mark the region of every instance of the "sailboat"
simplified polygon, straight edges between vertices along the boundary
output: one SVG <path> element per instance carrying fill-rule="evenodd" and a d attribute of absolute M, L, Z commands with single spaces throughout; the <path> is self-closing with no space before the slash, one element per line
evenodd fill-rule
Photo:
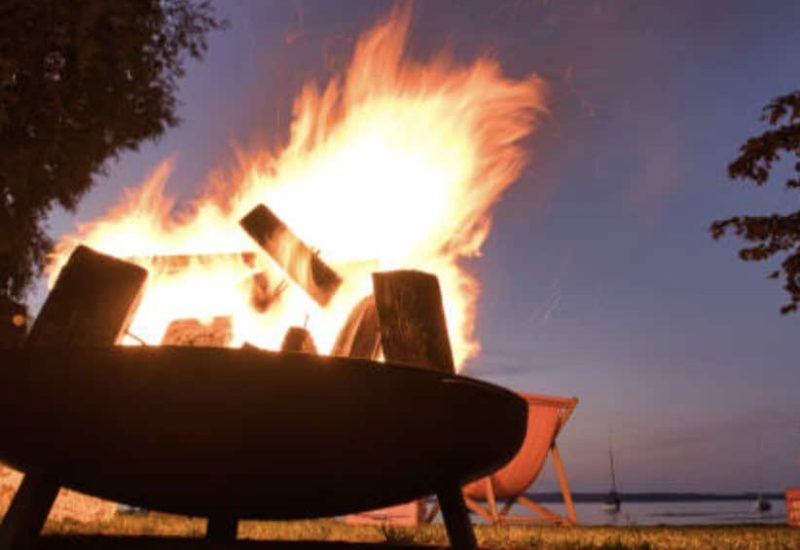
<path fill-rule="evenodd" d="M 609 436 L 609 458 L 610 464 L 611 486 L 609 493 L 603 498 L 602 507 L 608 514 L 615 514 L 619 512 L 621 507 L 621 500 L 616 488 L 616 480 L 615 476 L 613 450 L 611 443 L 611 439 Z"/>
<path fill-rule="evenodd" d="M 757 439 L 757 450 L 756 477 L 757 485 L 759 489 L 756 500 L 753 504 L 753 511 L 757 513 L 762 513 L 769 512 L 772 507 L 771 502 L 762 495 L 761 490 L 762 486 L 761 463 L 761 436 L 759 435 Z"/>
<path fill-rule="evenodd" d="M 763 495 L 759 493 L 753 507 L 754 512 L 763 513 L 767 512 L 771 510 L 772 506 L 770 501 L 763 497 Z"/>

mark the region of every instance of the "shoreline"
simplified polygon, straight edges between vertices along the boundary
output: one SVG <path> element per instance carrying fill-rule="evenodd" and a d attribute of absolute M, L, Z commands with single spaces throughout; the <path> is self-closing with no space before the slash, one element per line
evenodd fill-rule
<path fill-rule="evenodd" d="M 785 492 L 765 492 L 761 493 L 753 492 L 731 493 L 669 492 L 620 492 L 619 496 L 623 502 L 651 503 L 672 502 L 718 502 L 741 501 L 754 501 L 759 495 L 767 500 L 785 501 Z M 582 492 L 572 492 L 573 501 L 577 503 L 602 503 L 608 493 Z M 528 497 L 539 502 L 562 502 L 563 498 L 560 492 L 542 492 L 540 493 L 525 493 Z"/>

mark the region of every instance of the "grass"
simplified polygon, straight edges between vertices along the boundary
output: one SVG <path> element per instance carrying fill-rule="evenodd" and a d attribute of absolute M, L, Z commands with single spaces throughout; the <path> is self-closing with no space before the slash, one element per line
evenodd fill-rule
<path fill-rule="evenodd" d="M 496 549 L 579 550 L 684 550 L 712 548 L 722 550 L 800 550 L 800 529 L 781 525 L 700 526 L 682 527 L 673 526 L 645 527 L 580 527 L 572 528 L 533 526 L 496 526 L 478 525 L 475 530 L 481 547 Z M 442 524 L 414 527 L 349 525 L 335 520 L 310 520 L 290 522 L 260 521 L 245 521 L 240 523 L 239 539 L 279 541 L 341 541 L 379 544 L 384 548 L 411 545 L 447 546 L 447 538 Z M 205 530 L 205 520 L 150 513 L 145 515 L 118 515 L 109 521 L 84 524 L 72 521 L 48 522 L 44 533 L 51 535 L 103 535 L 121 537 L 137 535 L 196 538 L 203 537 Z"/>

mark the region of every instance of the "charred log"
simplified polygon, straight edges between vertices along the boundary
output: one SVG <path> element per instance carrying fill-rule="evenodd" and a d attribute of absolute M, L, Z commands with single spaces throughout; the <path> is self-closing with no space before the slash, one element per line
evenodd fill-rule
<path fill-rule="evenodd" d="M 213 317 L 211 324 L 203 324 L 196 319 L 181 319 L 172 321 L 168 327 L 162 340 L 161 345 L 170 345 L 204 347 L 226 347 L 233 338 L 233 327 L 231 317 Z"/>

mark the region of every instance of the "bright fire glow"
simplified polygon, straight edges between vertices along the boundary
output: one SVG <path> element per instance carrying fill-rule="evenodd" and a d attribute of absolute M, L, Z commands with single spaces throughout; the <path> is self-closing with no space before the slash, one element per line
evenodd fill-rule
<path fill-rule="evenodd" d="M 353 306 L 372 291 L 370 273 L 380 270 L 417 269 L 435 273 L 440 280 L 456 366 L 460 367 L 480 350 L 474 337 L 475 307 L 480 290 L 478 281 L 459 264 L 463 258 L 478 255 L 490 229 L 489 208 L 520 173 L 526 157 L 518 142 L 532 131 L 536 115 L 543 110 L 543 84 L 534 75 L 522 80 L 505 78 L 497 62 L 484 56 L 462 67 L 443 54 L 423 64 L 404 55 L 411 11 L 398 10 L 360 37 L 348 71 L 322 89 L 307 83 L 295 101 L 289 144 L 283 151 L 243 156 L 239 173 L 222 184 L 218 181 L 176 217 L 174 200 L 163 192 L 173 163 L 165 160 L 137 190 L 127 192 L 120 203 L 99 220 L 79 225 L 77 234 L 65 237 L 58 245 L 49 270 L 51 284 L 76 244 L 82 243 L 104 253 L 133 260 L 149 270 L 148 285 L 129 331 L 149 344 L 160 344 L 170 321 L 193 318 L 207 324 L 215 317 L 231 317 L 234 347 L 246 343 L 277 350 L 288 327 L 307 325 L 320 352 L 328 353 Z M 238 221 L 260 202 L 266 205 L 343 277 L 344 284 L 324 309 L 292 283 L 282 293 L 275 288 L 288 277 L 240 227 Z M 189 255 L 179 269 L 153 257 L 166 255 Z M 270 295 L 269 307 L 254 307 L 254 294 Z M 245 261 L 240 252 L 255 253 Z M 253 281 L 260 272 L 261 287 Z"/>

